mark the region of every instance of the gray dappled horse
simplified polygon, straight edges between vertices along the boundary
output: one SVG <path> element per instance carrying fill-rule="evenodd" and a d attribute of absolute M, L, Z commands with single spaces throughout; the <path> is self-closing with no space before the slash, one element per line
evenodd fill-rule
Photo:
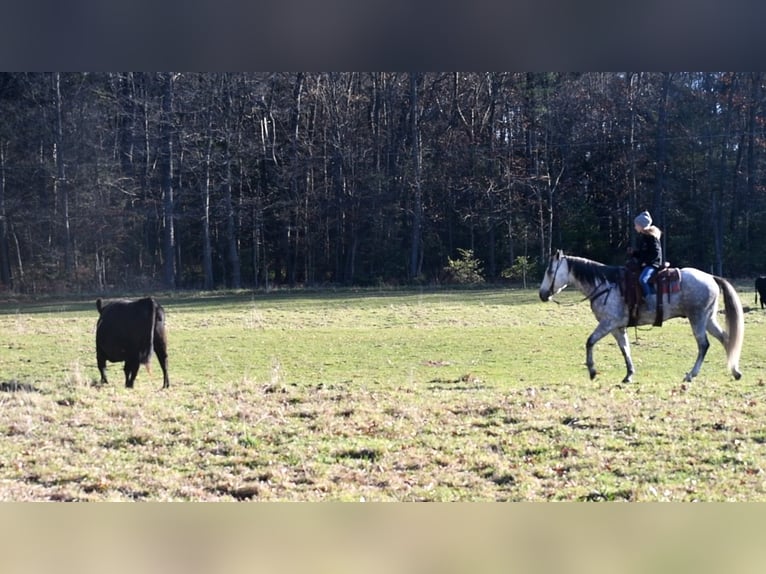
<path fill-rule="evenodd" d="M 721 342 L 727 352 L 727 364 L 735 379 L 740 379 L 739 362 L 743 342 L 744 326 L 743 309 L 737 293 L 729 282 L 724 279 L 693 268 L 682 268 L 680 291 L 669 295 L 663 307 L 663 319 L 678 317 L 688 317 L 698 347 L 698 354 L 692 370 L 686 374 L 684 381 L 691 381 L 699 372 L 709 346 L 706 331 Z M 559 250 L 552 256 L 539 289 L 539 295 L 542 301 L 547 301 L 570 284 L 580 290 L 590 302 L 591 308 L 599 324 L 586 341 L 586 363 L 592 380 L 597 374 L 593 359 L 593 346 L 610 332 L 614 336 L 624 357 L 627 371 L 623 382 L 630 382 L 635 371 L 631 356 L 627 328 L 629 317 L 629 310 L 620 288 L 621 267 L 607 265 L 580 257 L 566 256 Z M 655 317 L 656 295 L 651 295 L 646 302 L 641 303 L 638 320 L 639 325 L 651 324 Z M 727 329 L 723 331 L 716 320 L 719 292 L 723 293 Z"/>

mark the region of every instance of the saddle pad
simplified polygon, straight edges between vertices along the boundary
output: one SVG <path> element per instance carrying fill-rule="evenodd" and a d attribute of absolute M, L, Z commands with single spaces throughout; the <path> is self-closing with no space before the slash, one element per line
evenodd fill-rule
<path fill-rule="evenodd" d="M 664 294 L 669 293 L 678 293 L 681 289 L 681 273 L 679 268 L 667 268 L 658 273 L 659 277 L 657 282 L 660 287 L 660 291 Z"/>

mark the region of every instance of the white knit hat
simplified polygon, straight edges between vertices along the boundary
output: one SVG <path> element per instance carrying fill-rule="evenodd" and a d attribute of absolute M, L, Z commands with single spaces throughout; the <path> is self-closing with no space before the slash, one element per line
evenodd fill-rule
<path fill-rule="evenodd" d="M 638 225 L 643 228 L 645 228 L 652 225 L 652 219 L 650 213 L 647 211 L 643 211 L 634 219 L 634 223 Z"/>

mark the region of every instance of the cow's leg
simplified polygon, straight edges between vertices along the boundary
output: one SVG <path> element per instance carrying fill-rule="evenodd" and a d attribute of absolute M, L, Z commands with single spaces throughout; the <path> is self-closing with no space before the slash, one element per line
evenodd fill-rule
<path fill-rule="evenodd" d="M 163 375 L 163 388 L 169 388 L 169 379 L 167 369 L 167 356 L 161 356 L 157 355 L 162 369 Z"/>
<path fill-rule="evenodd" d="M 164 332 L 154 334 L 154 353 L 159 361 L 162 368 L 162 388 L 167 389 L 170 385 L 170 381 L 168 378 L 168 355 L 167 346 L 165 343 L 165 336 Z"/>
<path fill-rule="evenodd" d="M 135 379 L 137 375 L 140 365 L 139 361 L 136 359 L 131 360 L 126 360 L 124 365 L 124 369 L 126 380 L 126 388 L 133 388 Z"/>
<path fill-rule="evenodd" d="M 106 358 L 103 352 L 97 349 L 97 362 L 101 377 L 101 384 L 108 384 L 106 373 Z"/>

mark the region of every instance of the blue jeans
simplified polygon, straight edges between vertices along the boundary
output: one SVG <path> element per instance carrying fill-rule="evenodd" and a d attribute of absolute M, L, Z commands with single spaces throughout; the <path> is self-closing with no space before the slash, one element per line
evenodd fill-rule
<path fill-rule="evenodd" d="M 652 292 L 649 282 L 650 278 L 655 274 L 656 270 L 653 266 L 648 265 L 643 268 L 640 274 L 639 279 L 643 293 L 644 297 L 649 296 Z"/>

